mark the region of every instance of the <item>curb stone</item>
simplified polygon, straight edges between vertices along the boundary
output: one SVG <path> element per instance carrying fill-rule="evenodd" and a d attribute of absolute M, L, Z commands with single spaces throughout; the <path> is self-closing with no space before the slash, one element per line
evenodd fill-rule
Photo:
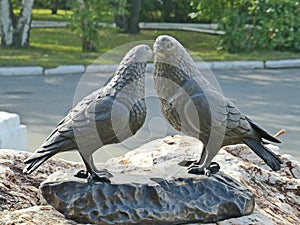
<path fill-rule="evenodd" d="M 115 71 L 118 65 L 114 64 L 112 65 L 92 65 L 86 66 L 86 68 L 85 72 L 88 73 L 101 73 L 101 72 L 103 73 Z"/>
<path fill-rule="evenodd" d="M 219 61 L 215 62 L 200 62 L 196 63 L 199 68 L 204 68 L 204 69 L 208 67 L 210 69 L 226 70 L 233 69 L 263 69 L 264 67 L 264 63 L 261 61 Z"/>
<path fill-rule="evenodd" d="M 44 75 L 55 75 L 72 74 L 80 74 L 84 73 L 86 69 L 85 66 L 81 65 L 61 65 L 55 68 L 45 69 L 44 71 Z"/>
<path fill-rule="evenodd" d="M 36 75 L 61 75 L 74 74 L 95 73 L 110 73 L 114 72 L 118 65 L 115 64 L 111 65 L 91 65 L 87 66 L 81 65 L 61 65 L 57 67 L 44 69 L 43 67 L 37 66 L 8 67 L 0 67 L 0 76 L 13 76 Z M 196 64 L 199 68 L 204 69 L 228 70 L 241 69 L 269 69 L 300 68 L 300 59 L 292 59 L 290 60 L 269 60 L 264 62 L 262 61 L 225 61 L 203 62 L 197 62 Z M 151 73 L 153 70 L 153 63 L 148 63 L 146 68 L 146 72 Z"/>
<path fill-rule="evenodd" d="M 300 59 L 295 59 L 293 60 L 275 60 L 277 61 L 273 60 L 267 61 L 265 63 L 265 68 L 275 69 L 278 68 L 300 68 Z"/>
<path fill-rule="evenodd" d="M 45 72 L 44 71 L 43 67 L 37 66 L 23 66 L 19 67 L 0 67 L 0 76 L 16 76 L 37 75 L 41 75 Z"/>

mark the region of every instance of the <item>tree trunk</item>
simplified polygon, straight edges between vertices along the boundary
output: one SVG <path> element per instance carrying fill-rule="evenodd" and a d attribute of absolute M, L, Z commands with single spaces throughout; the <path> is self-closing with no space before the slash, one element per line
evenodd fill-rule
<path fill-rule="evenodd" d="M 128 6 L 128 4 L 127 0 L 123 1 L 122 1 L 118 0 L 120 1 L 115 1 L 110 3 L 111 7 L 113 8 L 114 14 L 114 18 L 116 26 L 120 28 L 121 29 L 126 32 L 128 29 L 128 17 L 126 14 L 126 9 Z"/>
<path fill-rule="evenodd" d="M 14 16 L 11 1 L 9 0 L 1 0 L 0 10 L 1 38 L 1 45 L 8 46 L 14 46 L 21 47 L 29 45 L 29 38 L 31 21 L 32 9 L 33 4 L 35 0 L 22 0 L 22 6 L 18 21 L 14 21 Z"/>
<path fill-rule="evenodd" d="M 13 45 L 16 46 L 21 47 L 30 45 L 29 44 L 29 39 L 31 24 L 32 8 L 34 1 L 35 0 L 22 0 L 22 6 L 19 18 L 15 28 L 14 34 L 14 38 Z"/>
<path fill-rule="evenodd" d="M 83 37 L 82 40 L 82 51 L 85 52 L 93 52 L 97 51 L 97 49 L 92 41 L 88 40 L 88 39 Z"/>
<path fill-rule="evenodd" d="M 121 15 L 115 14 L 114 17 L 117 28 L 118 27 L 124 30 L 125 31 L 129 30 L 128 29 L 128 23 L 127 19 L 125 15 Z"/>
<path fill-rule="evenodd" d="M 55 14 L 56 16 L 58 9 L 58 0 L 54 0 L 56 1 L 53 1 L 51 9 L 51 14 Z"/>
<path fill-rule="evenodd" d="M 0 31 L 1 37 L 1 45 L 8 46 L 12 45 L 13 43 L 13 35 L 14 31 L 13 24 L 13 16 L 11 4 L 10 0 L 1 0 L 0 11 L 0 17 L 1 33 Z"/>
<path fill-rule="evenodd" d="M 82 43 L 82 50 L 83 52 L 87 52 L 96 51 L 96 48 L 93 42 L 94 41 L 89 38 L 91 37 L 88 37 L 88 33 L 91 32 L 89 29 L 90 26 L 88 25 L 89 21 L 89 19 L 83 14 L 82 14 L 80 19 L 81 21 L 81 25 L 82 35 L 81 39 Z M 78 0 L 79 5 L 79 9 L 83 11 L 86 10 L 86 5 L 84 0 Z"/>
<path fill-rule="evenodd" d="M 139 16 L 141 5 L 141 0 L 133 0 L 132 2 L 130 15 L 129 19 L 128 28 L 127 32 L 131 34 L 138 34 L 140 30 L 138 25 L 139 21 Z"/>
<path fill-rule="evenodd" d="M 53 8 L 55 7 L 51 8 L 51 14 L 53 15 L 57 15 L 57 8 Z"/>

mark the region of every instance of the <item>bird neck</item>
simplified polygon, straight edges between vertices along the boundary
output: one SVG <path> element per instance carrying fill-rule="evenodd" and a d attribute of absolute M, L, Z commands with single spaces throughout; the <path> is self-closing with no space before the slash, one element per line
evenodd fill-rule
<path fill-rule="evenodd" d="M 190 79 L 190 75 L 189 75 L 183 71 L 180 67 L 163 62 L 155 62 L 154 65 L 154 77 L 161 77 L 174 82 L 180 85 L 182 84 L 189 79 Z"/>
<path fill-rule="evenodd" d="M 108 85 L 111 89 L 115 90 L 115 94 L 122 92 L 122 96 L 124 93 L 125 95 L 129 94 L 132 96 L 136 96 L 139 98 L 143 98 L 144 96 L 145 90 L 145 86 L 144 82 L 145 78 L 145 74 L 146 62 L 135 62 L 133 63 L 121 64 L 117 69 L 114 76 Z"/>

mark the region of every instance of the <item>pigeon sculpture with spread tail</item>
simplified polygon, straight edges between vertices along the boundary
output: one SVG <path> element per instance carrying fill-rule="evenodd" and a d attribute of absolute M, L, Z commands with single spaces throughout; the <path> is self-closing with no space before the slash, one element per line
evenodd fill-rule
<path fill-rule="evenodd" d="M 130 137 L 136 133 L 144 123 L 146 115 L 145 92 L 145 73 L 147 61 L 152 57 L 152 51 L 148 45 L 138 45 L 130 50 L 125 56 L 119 65 L 110 81 L 103 87 L 95 91 L 80 101 L 66 116 L 56 127 L 39 149 L 25 161 L 26 165 L 23 172 L 29 174 L 36 170 L 42 163 L 58 153 L 68 151 L 75 150 L 79 151 L 81 157 L 86 167 L 86 172 L 81 172 L 76 175 L 80 177 L 86 178 L 90 181 L 97 180 L 95 181 L 109 182 L 109 177 L 112 175 L 106 171 L 98 171 L 94 164 L 92 154 L 104 145 L 118 143 Z"/>

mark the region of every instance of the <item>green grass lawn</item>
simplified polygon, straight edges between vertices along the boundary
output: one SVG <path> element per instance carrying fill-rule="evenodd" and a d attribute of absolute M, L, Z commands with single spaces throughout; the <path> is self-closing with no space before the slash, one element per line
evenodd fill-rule
<path fill-rule="evenodd" d="M 272 51 L 268 51 L 262 50 L 258 52 L 251 53 L 231 54 L 217 50 L 219 36 L 183 31 L 149 30 L 142 30 L 139 35 L 130 35 L 119 32 L 115 30 L 106 30 L 101 32 L 101 45 L 103 46 L 99 52 L 95 53 L 82 53 L 81 48 L 81 40 L 79 36 L 72 32 L 67 28 L 35 28 L 31 30 L 30 39 L 30 47 L 20 49 L 0 47 L 0 66 L 14 66 L 37 65 L 45 67 L 54 67 L 59 65 L 82 64 L 87 65 L 91 63 L 102 54 L 120 45 L 136 41 L 153 40 L 159 35 L 166 34 L 173 36 L 179 40 L 183 45 L 205 61 L 236 60 L 254 60 L 285 59 L 300 58 L 300 53 Z"/>
<path fill-rule="evenodd" d="M 287 59 L 300 58 L 300 53 L 286 52 L 263 50 L 252 53 L 248 53 L 230 54 L 224 51 L 218 51 L 218 46 L 219 36 L 205 34 L 193 32 L 183 31 L 149 30 L 142 30 L 139 35 L 130 35 L 119 32 L 115 30 L 104 30 L 100 32 L 101 38 L 101 44 L 102 48 L 96 53 L 82 53 L 81 48 L 81 40 L 79 36 L 71 31 L 67 28 L 33 28 L 30 34 L 30 47 L 19 49 L 0 46 L 0 66 L 16 66 L 37 65 L 45 67 L 53 67 L 64 64 L 68 65 L 73 64 L 82 64 L 86 65 L 90 64 L 97 58 L 103 54 L 123 44 L 137 41 L 150 40 L 154 40 L 158 35 L 165 34 L 173 36 L 179 40 L 183 45 L 205 61 L 236 60 L 252 60 Z M 52 15 L 51 10 L 45 9 L 33 9 L 33 20 L 67 21 L 69 16 L 73 11 L 58 10 L 57 15 Z M 17 9 L 14 13 L 18 13 Z"/>
<path fill-rule="evenodd" d="M 57 14 L 51 14 L 51 10 L 49 9 L 33 9 L 32 12 L 32 18 L 33 20 L 50 21 L 64 21 L 68 20 L 68 15 L 71 15 L 73 12 L 69 10 L 60 10 L 60 8 L 57 12 Z M 21 11 L 18 9 L 17 9 L 13 11 L 15 12 L 13 13 L 17 14 Z"/>

